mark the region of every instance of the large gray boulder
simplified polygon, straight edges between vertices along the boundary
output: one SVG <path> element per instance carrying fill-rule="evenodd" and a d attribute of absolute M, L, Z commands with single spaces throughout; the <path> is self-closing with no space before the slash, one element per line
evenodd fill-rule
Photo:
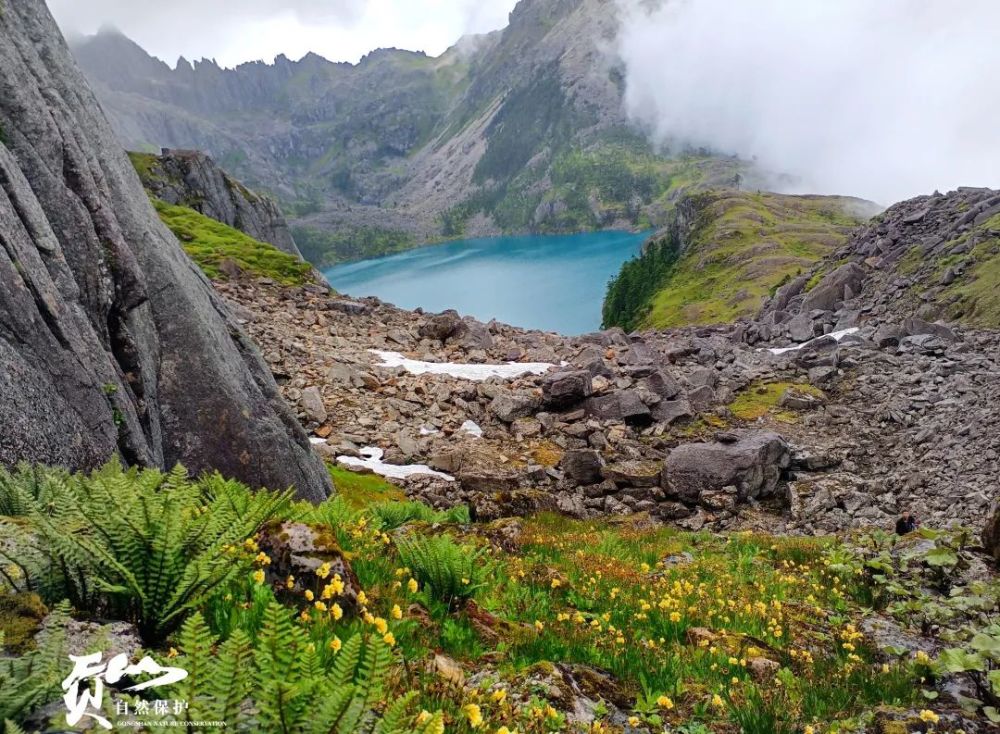
<path fill-rule="evenodd" d="M 808 313 L 813 310 L 821 310 L 832 311 L 837 309 L 843 302 L 856 296 L 860 291 L 866 276 L 864 268 L 856 263 L 850 262 L 839 267 L 823 277 L 815 287 L 807 293 L 803 300 L 801 308 L 801 313 Z"/>
<path fill-rule="evenodd" d="M 587 400 L 584 405 L 586 414 L 600 420 L 613 421 L 624 421 L 630 423 L 644 424 L 650 422 L 652 418 L 649 408 L 643 403 L 639 393 L 635 390 L 621 390 L 610 394 L 594 397 Z"/>
<path fill-rule="evenodd" d="M 126 154 L 122 151 L 42 0 L 6 1 L 0 13 L 0 427 L 0 463 L 28 461 L 88 470 L 117 455 L 130 464 L 165 467 L 181 462 L 192 472 L 216 470 L 256 487 L 295 487 L 300 497 L 320 501 L 333 487 L 257 350 L 203 276 L 155 214 Z"/>
<path fill-rule="evenodd" d="M 789 467 L 791 460 L 791 449 L 780 435 L 769 432 L 745 432 L 725 437 L 724 441 L 685 444 L 677 447 L 668 456 L 664 466 L 661 484 L 669 496 L 691 504 L 697 504 L 703 493 L 720 491 L 727 487 L 736 487 L 739 500 L 768 496 L 773 493 L 783 470 Z"/>
<path fill-rule="evenodd" d="M 591 396 L 593 392 L 592 377 L 590 372 L 586 370 L 563 370 L 547 375 L 542 384 L 544 402 L 547 406 L 555 408 L 563 408 L 572 406 Z"/>

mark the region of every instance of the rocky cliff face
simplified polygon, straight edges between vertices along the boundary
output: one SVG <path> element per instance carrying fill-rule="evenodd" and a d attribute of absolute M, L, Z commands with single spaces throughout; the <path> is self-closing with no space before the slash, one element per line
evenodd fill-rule
<path fill-rule="evenodd" d="M 277 204 L 270 198 L 256 194 L 225 172 L 208 156 L 198 151 L 173 150 L 165 149 L 159 156 L 131 152 L 131 158 L 146 190 L 152 195 L 170 204 L 186 206 L 242 232 L 262 242 L 270 243 L 284 252 L 302 258 L 286 220 Z"/>
<path fill-rule="evenodd" d="M 830 331 L 864 325 L 878 328 L 877 340 L 885 344 L 896 344 L 915 333 L 904 324 L 910 318 L 923 324 L 939 320 L 963 322 L 974 326 L 994 328 L 1000 326 L 1000 300 L 995 289 L 1000 271 L 1000 192 L 988 189 L 966 188 L 946 194 L 935 193 L 896 204 L 866 225 L 854 231 L 848 242 L 811 269 L 776 291 L 747 335 L 751 339 L 787 338 L 800 343 Z"/>
<path fill-rule="evenodd" d="M 296 487 L 300 496 L 320 500 L 330 488 L 330 481 L 252 343 L 155 214 L 138 179 L 71 56 L 42 0 L 5 3 L 0 18 L 0 426 L 0 462 L 27 461 L 89 469 L 118 454 L 129 463 L 169 467 L 181 461 L 194 473 L 214 469 L 257 486 Z"/>
<path fill-rule="evenodd" d="M 522 0 L 511 14 L 509 27 L 485 37 L 465 40 L 438 58 L 396 50 L 375 51 L 355 66 L 332 63 L 312 54 L 295 63 L 281 56 L 271 65 L 252 62 L 227 71 L 210 62 L 181 62 L 173 70 L 119 34 L 108 31 L 78 44 L 74 50 L 126 147 L 136 150 L 164 147 L 204 149 L 253 188 L 275 193 L 294 222 L 302 251 L 330 251 L 330 259 L 357 256 L 357 241 L 372 242 L 362 255 L 378 254 L 441 235 L 488 234 L 504 231 L 575 231 L 589 228 L 657 225 L 663 213 L 662 200 L 673 180 L 689 173 L 667 165 L 625 118 L 622 107 L 623 81 L 610 51 L 618 25 L 616 4 L 610 0 Z M 735 167 L 723 164 L 723 180 L 731 179 Z"/>

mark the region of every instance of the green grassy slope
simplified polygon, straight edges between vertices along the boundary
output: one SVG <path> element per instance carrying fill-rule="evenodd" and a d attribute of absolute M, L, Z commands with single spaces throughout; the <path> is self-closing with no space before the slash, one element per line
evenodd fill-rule
<path fill-rule="evenodd" d="M 850 229 L 861 221 L 848 211 L 853 200 L 839 197 L 793 196 L 722 188 L 691 194 L 678 202 L 677 216 L 679 224 L 646 247 L 643 254 L 631 262 L 610 282 L 604 308 L 605 325 L 627 328 L 663 328 L 728 322 L 755 312 L 764 298 L 782 283 L 804 271 L 845 242 Z"/>
<path fill-rule="evenodd" d="M 171 205 L 153 198 L 153 204 L 161 219 L 178 238 L 187 253 L 209 277 L 215 279 L 226 278 L 221 266 L 225 260 L 232 260 L 242 271 L 258 277 L 270 278 L 283 285 L 300 285 L 311 281 L 312 266 L 268 244 L 258 241 L 241 232 L 186 207 Z"/>
<path fill-rule="evenodd" d="M 996 215 L 964 235 L 953 243 L 957 245 L 970 239 L 977 242 L 966 256 L 954 256 L 943 258 L 934 264 L 933 276 L 939 280 L 951 265 L 960 260 L 964 261 L 969 276 L 957 280 L 945 289 L 939 299 L 947 304 L 949 317 L 977 326 L 995 328 L 1000 327 L 1000 291 L 996 288 L 1000 280 L 1000 215 Z"/>

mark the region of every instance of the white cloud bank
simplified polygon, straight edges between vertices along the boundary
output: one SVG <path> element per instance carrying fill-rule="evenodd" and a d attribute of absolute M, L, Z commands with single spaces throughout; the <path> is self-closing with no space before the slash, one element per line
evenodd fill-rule
<path fill-rule="evenodd" d="M 885 204 L 914 195 L 966 185 L 1000 185 L 1000 93 L 996 84 L 1000 65 L 1000 1 L 987 0 L 670 0 L 653 9 L 644 0 L 620 0 L 625 15 L 618 50 L 627 70 L 626 110 L 660 142 L 703 146 L 757 160 L 766 169 L 791 174 L 800 180 L 791 190 L 860 195 Z"/>

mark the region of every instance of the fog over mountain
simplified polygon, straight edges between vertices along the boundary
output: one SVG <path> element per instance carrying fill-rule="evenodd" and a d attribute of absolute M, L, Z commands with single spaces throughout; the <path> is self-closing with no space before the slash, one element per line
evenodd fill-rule
<path fill-rule="evenodd" d="M 1000 60 L 995 30 L 1000 26 L 1000 3 L 984 0 L 949 3 L 924 0 L 839 0 L 835 2 L 772 0 L 738 3 L 727 0 L 674 0 L 651 9 L 649 3 L 621 0 L 624 18 L 617 45 L 626 69 L 626 109 L 660 142 L 677 141 L 753 158 L 765 168 L 797 177 L 796 191 L 851 193 L 886 203 L 919 193 L 961 185 L 1000 185 L 1000 135 L 996 123 L 1000 108 L 995 76 Z"/>

